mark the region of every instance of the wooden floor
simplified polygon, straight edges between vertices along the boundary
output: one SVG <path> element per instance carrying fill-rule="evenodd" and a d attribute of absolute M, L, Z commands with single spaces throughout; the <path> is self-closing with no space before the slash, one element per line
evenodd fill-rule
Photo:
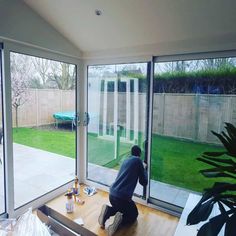
<path fill-rule="evenodd" d="M 178 223 L 178 218 L 167 214 L 139 204 L 137 204 L 139 212 L 138 219 L 136 223 L 128 227 L 122 228 L 118 230 L 115 236 L 132 236 L 130 235 L 139 236 L 173 236 Z M 74 220 L 81 217 L 84 222 L 84 227 L 85 227 L 94 233 L 100 236 L 104 236 L 107 235 L 106 229 L 105 230 L 101 229 L 98 223 L 98 217 L 100 213 L 101 207 L 104 203 L 109 204 L 108 193 L 98 190 L 98 193 L 91 197 L 87 196 L 83 193 L 81 188 L 80 200 L 81 199 L 85 201 L 84 205 L 76 204 L 74 213 L 67 214 L 65 208 L 66 198 L 65 196 L 61 196 L 47 203 L 46 205 L 64 215 L 72 220 Z M 111 217 L 106 223 L 106 228 L 111 224 L 114 217 Z"/>

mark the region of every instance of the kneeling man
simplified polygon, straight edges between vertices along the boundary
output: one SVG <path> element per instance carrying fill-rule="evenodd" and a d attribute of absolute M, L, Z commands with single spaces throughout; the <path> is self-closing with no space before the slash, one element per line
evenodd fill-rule
<path fill-rule="evenodd" d="M 101 227 L 101 228 L 105 228 L 105 223 L 108 218 L 115 215 L 114 221 L 108 228 L 108 235 L 111 236 L 114 234 L 121 225 L 130 224 L 134 223 L 138 216 L 138 211 L 136 206 L 132 198 L 138 180 L 141 185 L 146 186 L 147 184 L 147 177 L 146 164 L 140 159 L 141 155 L 141 150 L 138 145 L 134 145 L 131 150 L 131 154 L 122 164 L 115 181 L 110 188 L 109 199 L 112 206 L 103 205 L 98 221 Z"/>

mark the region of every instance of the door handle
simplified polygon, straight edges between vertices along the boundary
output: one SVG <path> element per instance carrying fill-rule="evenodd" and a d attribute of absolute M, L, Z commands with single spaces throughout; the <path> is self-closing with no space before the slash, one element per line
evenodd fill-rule
<path fill-rule="evenodd" d="M 79 126 L 80 124 L 80 119 L 79 112 L 77 112 L 75 117 L 74 124 L 75 126 Z"/>
<path fill-rule="evenodd" d="M 89 115 L 86 111 L 84 114 L 83 121 L 83 126 L 88 126 L 90 119 Z"/>

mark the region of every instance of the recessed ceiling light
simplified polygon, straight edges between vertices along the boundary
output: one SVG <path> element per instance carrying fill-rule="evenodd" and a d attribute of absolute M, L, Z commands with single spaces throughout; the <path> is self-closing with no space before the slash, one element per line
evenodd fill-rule
<path fill-rule="evenodd" d="M 96 8 L 95 13 L 98 17 L 99 16 L 102 15 L 102 11 L 97 9 Z"/>

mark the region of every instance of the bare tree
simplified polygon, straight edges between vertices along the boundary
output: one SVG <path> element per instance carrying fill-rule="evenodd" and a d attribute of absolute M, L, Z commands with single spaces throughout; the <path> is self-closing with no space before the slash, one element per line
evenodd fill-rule
<path fill-rule="evenodd" d="M 52 73 L 50 74 L 50 78 L 49 80 L 52 86 L 62 90 L 70 90 L 75 89 L 76 68 L 74 65 L 73 65 L 61 62 L 53 62 L 51 63 L 51 67 Z"/>
<path fill-rule="evenodd" d="M 29 87 L 30 76 L 30 72 L 32 67 L 32 63 L 29 56 L 15 53 L 11 53 L 11 77 L 12 97 L 12 106 L 14 107 L 15 111 L 15 123 L 17 128 L 18 126 L 18 108 L 24 104 L 27 100 L 28 99 L 28 95 L 27 91 Z"/>
<path fill-rule="evenodd" d="M 73 65 L 66 63 L 40 58 L 33 57 L 32 59 L 32 63 L 34 68 L 34 72 L 31 76 L 30 85 L 31 88 L 37 88 L 41 89 L 48 88 L 55 88 L 63 90 L 68 90 L 75 89 L 75 87 L 76 67 Z"/>
<path fill-rule="evenodd" d="M 31 80 L 30 87 L 33 88 L 47 88 L 47 85 L 49 77 L 50 69 L 51 65 L 51 61 L 47 59 L 35 57 L 32 58 L 32 63 L 34 67 L 35 72 L 34 75 Z"/>
<path fill-rule="evenodd" d="M 203 67 L 202 65 L 203 69 L 211 70 L 214 70 L 223 68 L 227 68 L 235 66 L 234 63 L 234 62 L 233 58 L 217 58 L 215 59 L 206 59 L 202 61 Z"/>

